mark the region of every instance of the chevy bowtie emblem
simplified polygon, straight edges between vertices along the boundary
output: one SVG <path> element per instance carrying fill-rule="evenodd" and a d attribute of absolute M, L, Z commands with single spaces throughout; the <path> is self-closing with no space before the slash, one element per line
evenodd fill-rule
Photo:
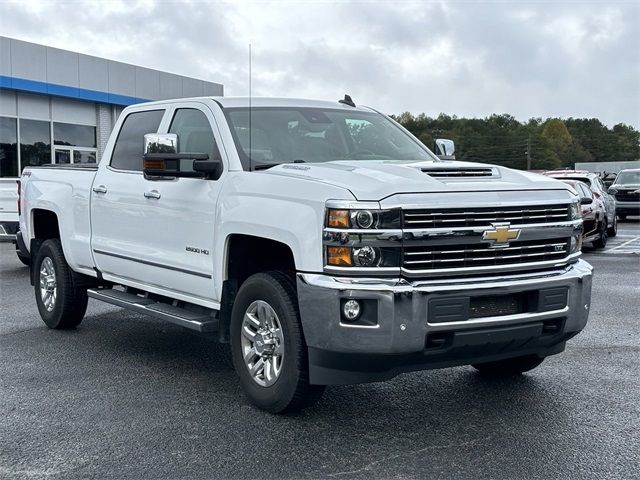
<path fill-rule="evenodd" d="M 484 231 L 482 240 L 491 243 L 491 247 L 504 247 L 508 246 L 510 240 L 515 240 L 519 237 L 520 229 L 511 229 L 509 223 L 505 224 L 491 224 L 495 228 L 492 230 L 488 230 Z"/>

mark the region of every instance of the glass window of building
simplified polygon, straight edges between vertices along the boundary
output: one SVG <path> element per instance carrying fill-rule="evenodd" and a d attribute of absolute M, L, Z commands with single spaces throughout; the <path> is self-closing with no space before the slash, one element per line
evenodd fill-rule
<path fill-rule="evenodd" d="M 74 146 L 96 148 L 96 128 L 92 126 L 53 122 L 54 145 Z"/>
<path fill-rule="evenodd" d="M 21 163 L 22 167 L 42 165 L 51 163 L 51 150 L 50 123 L 47 121 L 43 121 L 20 119 L 19 125 L 20 131 L 20 149 Z"/>
<path fill-rule="evenodd" d="M 75 149 L 73 152 L 74 164 L 81 163 L 96 163 L 96 152 L 92 151 L 87 151 Z"/>
<path fill-rule="evenodd" d="M 18 177 L 19 173 L 17 149 L 17 122 L 15 118 L 0 117 L 0 177 Z"/>

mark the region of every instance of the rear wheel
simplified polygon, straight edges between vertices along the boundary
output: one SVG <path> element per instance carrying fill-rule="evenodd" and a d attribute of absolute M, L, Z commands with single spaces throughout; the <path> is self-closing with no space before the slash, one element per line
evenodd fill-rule
<path fill-rule="evenodd" d="M 49 328 L 56 329 L 68 329 L 75 328 L 82 320 L 86 311 L 88 300 L 86 289 L 74 287 L 71 270 L 66 261 L 59 239 L 49 239 L 42 244 L 38 252 L 34 267 L 35 271 L 35 292 L 36 302 L 42 319 Z"/>
<path fill-rule="evenodd" d="M 608 228 L 607 233 L 608 237 L 614 238 L 617 234 L 617 216 L 614 215 L 613 219 L 612 226 Z"/>
<path fill-rule="evenodd" d="M 599 235 L 597 240 L 593 241 L 593 246 L 598 249 L 605 248 L 607 243 L 607 222 L 606 218 L 601 222 L 599 231 L 600 229 Z"/>
<path fill-rule="evenodd" d="M 504 360 L 471 365 L 483 375 L 494 376 L 511 376 L 520 374 L 531 370 L 537 367 L 544 361 L 544 357 L 539 357 L 535 355 L 530 355 Z"/>
<path fill-rule="evenodd" d="M 233 363 L 243 389 L 253 404 L 269 412 L 276 413 L 299 410 L 316 402 L 326 387 L 309 384 L 308 361 L 307 350 L 301 326 L 296 295 L 292 280 L 281 272 L 267 272 L 253 275 L 243 283 L 237 295 L 233 306 L 230 331 Z"/>

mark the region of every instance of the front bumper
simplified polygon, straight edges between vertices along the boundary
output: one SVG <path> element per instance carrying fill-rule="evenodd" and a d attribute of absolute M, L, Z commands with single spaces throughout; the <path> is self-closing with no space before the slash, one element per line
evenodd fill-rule
<path fill-rule="evenodd" d="M 309 349 L 310 381 L 315 384 L 346 384 L 386 380 L 402 372 L 478 363 L 532 354 L 542 357 L 561 352 L 567 339 L 581 331 L 586 324 L 590 306 L 592 267 L 584 261 L 579 260 L 562 270 L 497 277 L 417 281 L 333 277 L 325 275 L 300 273 L 297 280 L 298 295 L 304 335 Z M 536 306 L 520 313 L 472 318 L 459 309 L 470 299 L 504 296 L 529 296 L 558 290 L 567 292 L 561 303 L 546 302 L 543 307 Z M 341 319 L 341 305 L 348 299 L 359 299 L 364 307 L 362 315 L 364 320 L 361 324 L 349 324 Z M 433 317 L 436 309 L 445 315 Z"/>

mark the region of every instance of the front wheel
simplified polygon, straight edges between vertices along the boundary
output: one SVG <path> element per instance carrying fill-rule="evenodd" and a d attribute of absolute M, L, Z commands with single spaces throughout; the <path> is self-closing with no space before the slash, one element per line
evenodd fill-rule
<path fill-rule="evenodd" d="M 539 357 L 535 355 L 530 355 L 498 361 L 471 365 L 483 375 L 494 376 L 512 376 L 521 374 L 528 371 L 532 370 L 538 366 L 544 361 L 544 357 Z"/>
<path fill-rule="evenodd" d="M 296 411 L 310 405 L 319 399 L 326 387 L 309 384 L 308 361 L 307 349 L 301 326 L 296 294 L 293 281 L 280 271 L 254 274 L 244 282 L 238 292 L 233 306 L 230 330 L 233 363 L 241 384 L 250 401 L 260 408 L 273 413 Z"/>
<path fill-rule="evenodd" d="M 38 251 L 33 268 L 35 269 L 35 292 L 36 302 L 42 319 L 49 328 L 56 329 L 68 329 L 75 328 L 82 320 L 86 311 L 88 300 L 86 289 L 74 287 L 71 270 L 66 261 L 59 239 L 49 239 L 43 243 Z"/>
<path fill-rule="evenodd" d="M 606 218 L 600 223 L 600 229 L 599 234 L 597 240 L 593 241 L 593 246 L 598 249 L 605 248 L 607 243 L 607 222 Z"/>

